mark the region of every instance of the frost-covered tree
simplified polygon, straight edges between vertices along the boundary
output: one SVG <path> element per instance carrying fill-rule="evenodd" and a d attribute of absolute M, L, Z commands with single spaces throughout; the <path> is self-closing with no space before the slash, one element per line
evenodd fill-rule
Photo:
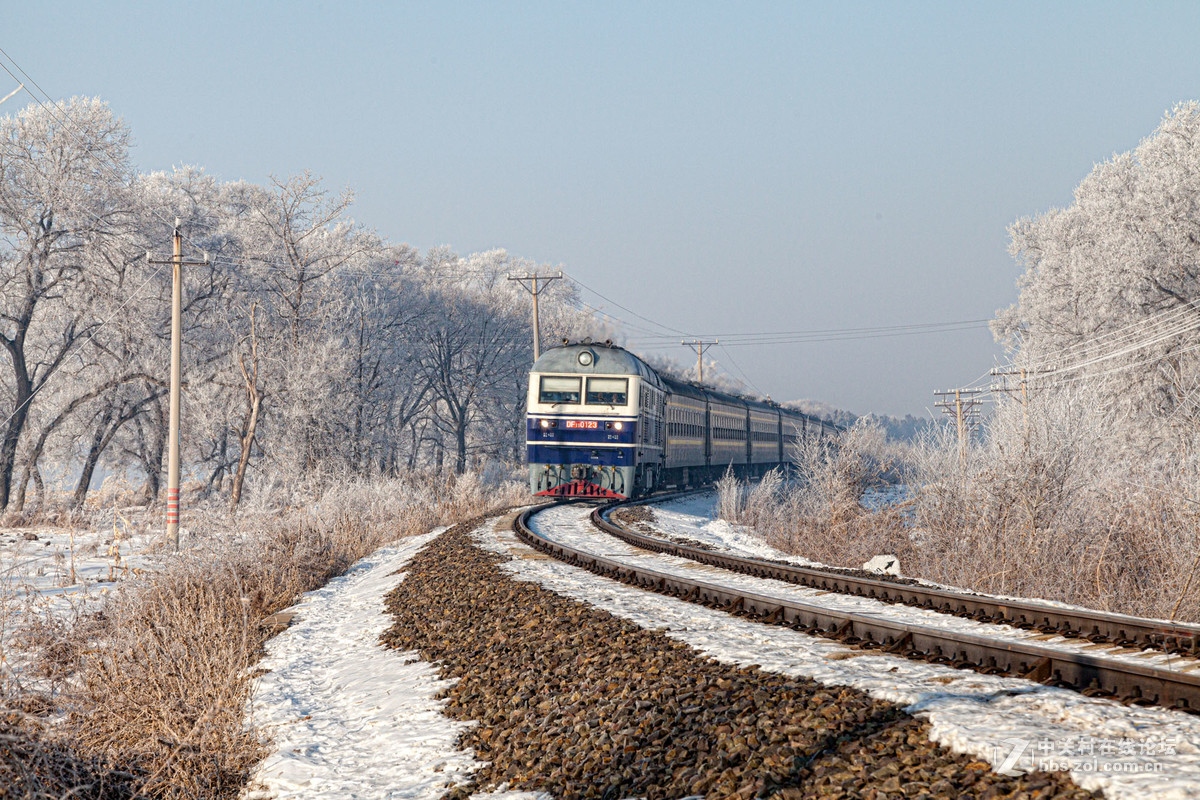
<path fill-rule="evenodd" d="M 50 106 L 32 106 L 13 116 L 0 118 L 0 345 L 8 365 L 3 376 L 7 411 L 0 443 L 0 509 L 8 506 L 18 447 L 36 396 L 102 324 L 96 313 L 97 299 L 105 296 L 114 281 L 113 271 L 121 262 L 117 243 L 132 221 L 131 202 L 126 183 L 128 176 L 128 130 L 106 105 L 95 99 L 75 99 Z"/>
<path fill-rule="evenodd" d="M 1193 102 L 1176 106 L 1138 147 L 1096 166 L 1077 188 L 1071 206 L 1020 220 L 1010 227 L 1012 253 L 1025 267 L 1018 303 L 1000 313 L 993 329 L 1012 350 L 1016 367 L 1026 369 L 1027 386 L 1038 391 L 1081 391 L 1105 411 L 1121 441 L 1151 449 L 1197 431 L 1200 416 L 1200 358 L 1196 351 L 1200 326 L 1200 104 Z"/>
<path fill-rule="evenodd" d="M 148 262 L 146 253 L 164 254 L 177 218 L 183 224 L 187 257 L 209 254 L 207 264 L 184 269 L 184 331 L 183 454 L 186 472 L 202 474 L 204 491 L 226 493 L 233 507 L 254 487 L 323 479 L 332 474 L 390 472 L 422 465 L 439 466 L 447 450 L 460 472 L 472 460 L 519 457 L 523 445 L 525 388 L 532 347 L 528 295 L 507 276 L 546 268 L 498 249 L 461 257 L 445 246 L 423 253 L 389 242 L 349 218 L 350 192 L 333 193 L 308 172 L 262 186 L 243 182 L 219 183 L 197 166 L 139 175 L 128 162 L 128 130 L 103 102 L 79 99 L 0 118 L 0 445 L 0 507 L 21 512 L 31 486 L 39 507 L 47 497 L 45 472 L 73 476 L 72 506 L 82 507 L 94 477 L 106 469 L 140 476 L 146 502 L 158 499 L 167 440 L 165 396 L 170 334 L 170 269 Z M 543 342 L 608 333 L 580 306 L 575 285 L 560 280 L 541 296 Z"/>

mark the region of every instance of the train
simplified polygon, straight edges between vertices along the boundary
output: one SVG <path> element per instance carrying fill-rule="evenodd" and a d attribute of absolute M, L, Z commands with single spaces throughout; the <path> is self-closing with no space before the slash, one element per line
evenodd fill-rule
<path fill-rule="evenodd" d="M 660 374 L 632 352 L 608 342 L 594 343 L 586 340 L 554 347 L 541 354 L 530 371 L 527 404 L 527 457 L 531 490 L 535 495 L 555 499 L 620 500 L 643 496 L 659 489 L 693 487 L 716 480 L 729 469 L 741 477 L 754 477 L 789 463 L 791 450 L 800 438 L 837 436 L 839 427 L 815 417 L 786 409 L 771 401 L 759 401 Z"/>

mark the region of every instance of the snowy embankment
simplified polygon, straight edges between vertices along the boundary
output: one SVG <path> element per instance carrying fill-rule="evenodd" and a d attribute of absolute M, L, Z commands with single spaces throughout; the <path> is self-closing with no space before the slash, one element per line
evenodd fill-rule
<path fill-rule="evenodd" d="M 954 751 L 983 759 L 999 771 L 1068 770 L 1075 783 L 1114 798 L 1200 798 L 1200 719 L 1158 709 L 1133 708 L 1012 678 L 989 676 L 852 649 L 837 642 L 755 622 L 620 584 L 539 556 L 507 532 L 494 530 L 489 520 L 473 536 L 484 548 L 508 557 L 500 568 L 520 581 L 529 581 L 690 646 L 699 654 L 735 666 L 758 665 L 765 672 L 860 689 L 875 698 L 901 703 L 909 713 L 929 723 L 930 738 Z M 296 605 L 297 623 L 270 642 L 254 699 L 254 719 L 274 737 L 276 750 L 260 767 L 251 797 L 438 797 L 452 784 L 463 782 L 482 765 L 471 752 L 456 749 L 458 738 L 472 723 L 446 719 L 438 693 L 449 686 L 431 665 L 415 660 L 415 652 L 386 651 L 378 640 L 389 624 L 382 596 L 405 580 L 398 572 L 437 535 L 436 531 L 380 550 Z M 696 529 L 677 532 L 698 539 Z"/>
<path fill-rule="evenodd" d="M 928 724 L 858 690 L 714 660 L 682 642 L 526 580 L 513 579 L 506 566 L 514 558 L 547 562 L 549 557 L 524 549 L 498 555 L 479 548 L 494 533 L 511 540 L 511 517 L 489 526 L 457 526 L 426 547 L 410 564 L 405 582 L 387 598 L 394 621 L 383 640 L 400 651 L 415 649 L 455 683 L 448 689 L 445 713 L 464 722 L 477 722 L 461 740 L 488 761 L 470 785 L 455 787 L 450 797 L 460 800 L 475 787 L 510 786 L 553 793 L 557 797 L 623 798 L 856 796 L 881 797 L 914 792 L 935 797 L 1028 797 L 1082 800 L 1090 796 L 1060 774 L 1000 775 L 978 760 L 937 745 L 928 736 Z"/>
<path fill-rule="evenodd" d="M 564 507 L 545 512 L 534 519 L 534 529 L 545 529 L 549 538 L 586 552 L 601 553 L 629 565 L 668 574 L 697 578 L 748 591 L 760 596 L 810 603 L 840 612 L 862 614 L 901 624 L 916 624 L 969 635 L 975 635 L 1017 643 L 1027 643 L 1072 654 L 1099 655 L 1129 663 L 1165 669 L 1184 670 L 1200 669 L 1200 661 L 1155 651 L 1129 650 L 1112 645 L 1094 644 L 1082 639 L 1048 635 L 1007 625 L 983 622 L 927 609 L 802 586 L 774 579 L 754 577 L 700 564 L 689 559 L 646 551 L 609 536 L 595 528 L 587 514 L 581 514 L 578 509 Z"/>
<path fill-rule="evenodd" d="M 436 697 L 446 686 L 430 664 L 417 660 L 416 655 L 383 649 L 378 640 L 390 622 L 384 611 L 384 595 L 405 579 L 401 571 L 417 552 L 446 529 L 440 528 L 384 548 L 358 562 L 348 572 L 309 594 L 289 610 L 296 614 L 294 624 L 267 643 L 267 654 L 259 666 L 267 672 L 256 680 L 252 719 L 273 738 L 274 752 L 261 763 L 245 798 L 342 798 L 357 797 L 438 798 L 454 783 L 464 782 L 480 765 L 471 753 L 456 749 L 456 741 L 466 724 L 445 718 L 440 711 L 445 702 Z M 535 798 L 535 794 L 507 793 L 506 799 Z"/>
<path fill-rule="evenodd" d="M 635 589 L 553 561 L 517 557 L 504 565 L 514 575 L 628 619 L 645 628 L 658 629 L 721 662 L 758 665 L 766 671 L 813 678 L 825 684 L 854 686 L 876 697 L 903 704 L 910 713 L 930 721 L 933 739 L 955 750 L 987 760 L 996 768 L 1066 770 L 1083 788 L 1102 789 L 1109 798 L 1200 798 L 1200 718 L 1162 709 L 1133 707 L 1015 678 L 991 676 L 848 648 L 838 642 L 732 617 L 726 613 Z M 585 511 L 565 508 L 554 511 L 560 518 L 546 529 L 562 542 L 593 535 Z M 691 538 L 721 540 L 725 523 L 690 528 L 677 518 L 669 532 Z M 513 536 L 494 534 L 486 538 L 487 546 L 500 552 L 522 555 L 529 550 Z M 712 582 L 740 583 L 740 576 L 687 562 L 706 573 Z M 659 570 L 672 563 L 670 557 L 638 555 L 631 556 Z M 627 550 L 622 542 L 602 537 L 606 557 Z M 921 610 L 882 606 L 916 614 Z M 833 602 L 843 602 L 837 595 L 824 595 Z M 818 592 L 806 601 L 822 600 Z"/>

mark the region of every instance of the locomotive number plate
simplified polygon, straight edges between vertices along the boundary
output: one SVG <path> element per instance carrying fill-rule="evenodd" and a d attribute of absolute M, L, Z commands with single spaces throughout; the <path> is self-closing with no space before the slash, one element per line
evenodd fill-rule
<path fill-rule="evenodd" d="M 593 420 L 568 420 L 566 423 L 566 428 L 571 429 L 598 429 L 598 422 Z"/>

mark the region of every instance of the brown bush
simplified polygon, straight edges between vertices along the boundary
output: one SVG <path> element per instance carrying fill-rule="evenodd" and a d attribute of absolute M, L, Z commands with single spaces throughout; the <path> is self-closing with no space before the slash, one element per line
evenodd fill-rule
<path fill-rule="evenodd" d="M 52 728 L 58 747 L 68 742 L 78 757 L 121 766 L 137 793 L 155 797 L 234 797 L 268 747 L 268 737 L 247 718 L 254 668 L 270 632 L 260 624 L 264 617 L 294 603 L 301 593 L 317 588 L 361 558 L 388 542 L 428 530 L 431 526 L 515 503 L 528 496 L 521 486 L 488 487 L 473 478 L 452 479 L 433 487 L 426 477 L 381 484 L 348 484 L 327 492 L 304 509 L 225 520 L 226 534 L 202 536 L 180 555 L 164 555 L 161 568 L 120 585 L 96 611 L 65 624 L 60 621 L 47 625 L 41 642 L 54 647 L 36 653 L 56 678 L 63 720 Z"/>
<path fill-rule="evenodd" d="M 851 429 L 836 450 L 811 443 L 797 452 L 798 481 L 765 491 L 766 481 L 756 489 L 722 481 L 720 502 L 722 517 L 751 526 L 778 549 L 832 565 L 856 567 L 875 554 L 895 553 L 905 574 L 988 593 L 1047 599 L 1129 614 L 1194 621 L 1200 618 L 1200 503 L 1193 497 L 1200 482 L 1200 463 L 1173 455 L 1150 458 L 1143 452 L 1113 453 L 1114 435 L 1090 407 L 1061 405 L 1026 422 L 1019 406 L 994 421 L 985 440 L 972 446 L 965 461 L 950 430 L 938 432 L 902 453 L 881 446 L 876 435 Z M 863 504 L 864 493 L 878 477 L 871 467 L 902 456 L 910 495 L 903 504 L 871 510 Z"/>

